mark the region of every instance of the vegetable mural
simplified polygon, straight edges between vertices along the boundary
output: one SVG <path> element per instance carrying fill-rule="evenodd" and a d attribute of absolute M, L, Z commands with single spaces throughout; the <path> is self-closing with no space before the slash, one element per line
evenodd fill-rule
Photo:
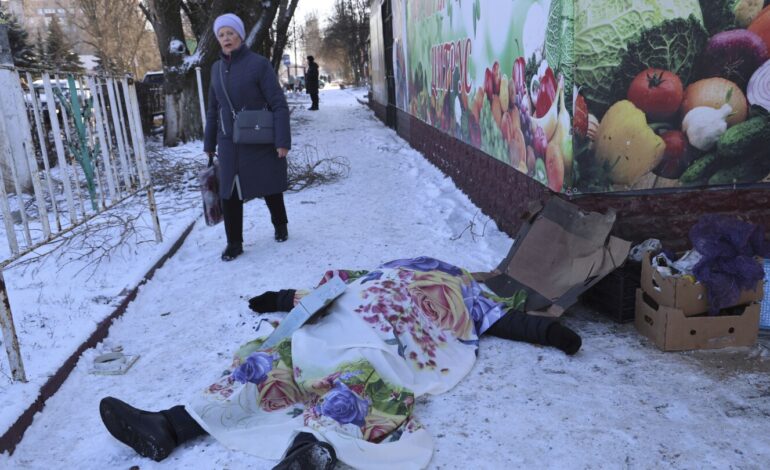
<path fill-rule="evenodd" d="M 586 103 L 581 110 L 589 116 L 581 122 L 599 122 L 597 132 L 593 134 L 575 128 L 573 145 L 578 149 L 574 157 L 579 172 L 574 186 L 585 192 L 770 182 L 770 67 L 768 49 L 770 30 L 770 9 L 759 0 L 575 0 L 575 65 L 576 102 Z"/>
<path fill-rule="evenodd" d="M 397 104 L 405 111 L 530 176 L 556 192 L 583 193 L 770 182 L 770 6 L 766 0 L 394 0 L 394 61 L 397 79 Z"/>

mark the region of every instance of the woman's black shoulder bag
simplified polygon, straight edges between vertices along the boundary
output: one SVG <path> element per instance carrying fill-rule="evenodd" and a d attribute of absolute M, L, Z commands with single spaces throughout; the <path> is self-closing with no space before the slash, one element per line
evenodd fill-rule
<path fill-rule="evenodd" d="M 273 113 L 270 109 L 254 110 L 247 110 L 243 109 L 237 113 L 228 93 L 222 72 L 223 63 L 219 62 L 219 71 L 220 79 L 225 96 L 232 112 L 233 120 L 233 142 L 237 144 L 273 144 L 275 140 L 274 135 L 274 124 Z"/>

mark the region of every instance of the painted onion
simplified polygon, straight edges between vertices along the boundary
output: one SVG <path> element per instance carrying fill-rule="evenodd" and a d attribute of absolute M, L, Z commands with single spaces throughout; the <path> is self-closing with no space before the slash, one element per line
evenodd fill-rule
<path fill-rule="evenodd" d="M 770 111 L 770 60 L 768 60 L 754 72 L 749 81 L 747 89 L 747 98 L 750 104 L 760 106 L 769 111 Z"/>

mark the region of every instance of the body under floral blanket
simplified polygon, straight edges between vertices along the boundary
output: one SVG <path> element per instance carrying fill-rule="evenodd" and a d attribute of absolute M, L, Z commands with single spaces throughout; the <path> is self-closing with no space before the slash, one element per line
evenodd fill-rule
<path fill-rule="evenodd" d="M 426 394 L 439 394 L 452 388 L 474 367 L 480 335 L 486 332 L 508 338 L 556 346 L 573 355 L 580 346 L 579 336 L 553 319 L 529 316 L 516 310 L 525 299 L 500 299 L 482 289 L 467 271 L 435 259 L 422 257 L 389 262 L 372 271 L 329 271 L 319 285 L 335 276 L 349 284 L 346 290 L 315 323 L 306 324 L 272 348 L 260 347 L 271 331 L 266 327 L 263 336 L 241 346 L 224 374 L 187 404 L 184 409 L 202 429 L 228 447 L 269 459 L 280 459 L 299 432 L 311 434 L 342 461 L 357 469 L 426 468 L 434 451 L 430 432 L 420 425 L 414 414 L 415 399 Z M 291 308 L 279 302 L 260 311 Z M 107 428 L 123 442 L 143 452 L 112 430 L 106 418 Z M 291 291 L 295 303 L 304 293 Z"/>

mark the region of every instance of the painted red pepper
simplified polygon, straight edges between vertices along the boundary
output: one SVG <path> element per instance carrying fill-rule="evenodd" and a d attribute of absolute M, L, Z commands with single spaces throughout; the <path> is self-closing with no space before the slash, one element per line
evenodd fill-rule
<path fill-rule="evenodd" d="M 555 77 L 551 68 L 547 67 L 545 73 L 540 81 L 536 106 L 536 117 L 541 118 L 548 112 L 556 96 L 557 84 Z"/>
<path fill-rule="evenodd" d="M 525 74 L 526 68 L 526 60 L 522 57 L 518 57 L 514 62 L 512 73 L 513 81 L 514 79 L 515 92 L 520 96 L 524 95 L 527 87 Z"/>

